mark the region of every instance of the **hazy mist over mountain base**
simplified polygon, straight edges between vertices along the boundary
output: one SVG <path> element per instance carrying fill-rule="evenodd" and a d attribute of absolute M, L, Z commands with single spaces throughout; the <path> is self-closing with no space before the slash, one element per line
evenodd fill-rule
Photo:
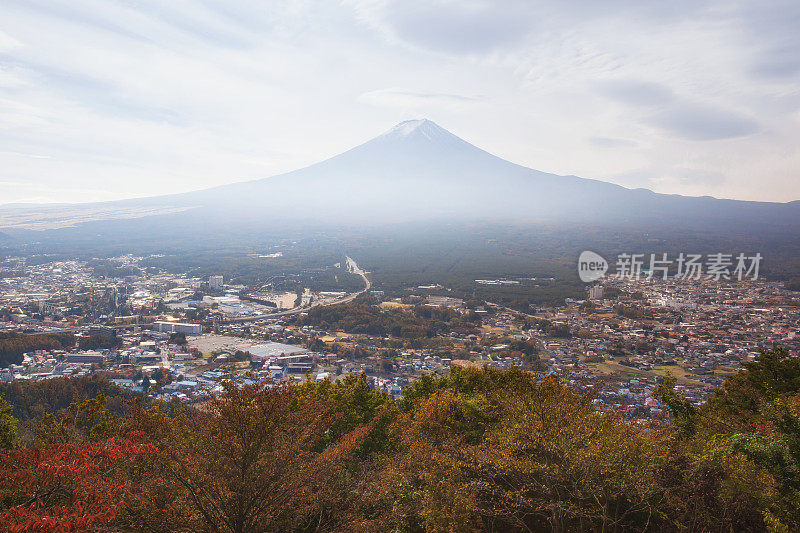
<path fill-rule="evenodd" d="M 470 144 L 428 120 L 405 121 L 377 137 L 338 156 L 287 174 L 188 193 L 94 204 L 0 207 L 0 244 L 3 255 L 49 253 L 72 257 L 111 256 L 125 254 L 180 256 L 183 267 L 197 267 L 227 258 L 245 257 L 281 247 L 286 269 L 339 261 L 345 252 L 373 273 L 377 284 L 472 282 L 478 278 L 512 276 L 552 276 L 569 283 L 577 280 L 576 261 L 581 251 L 589 249 L 610 258 L 622 253 L 734 253 L 763 254 L 762 275 L 780 279 L 800 273 L 800 204 L 739 201 L 659 194 L 643 189 L 630 189 L 601 181 L 549 174 L 510 163 Z"/>

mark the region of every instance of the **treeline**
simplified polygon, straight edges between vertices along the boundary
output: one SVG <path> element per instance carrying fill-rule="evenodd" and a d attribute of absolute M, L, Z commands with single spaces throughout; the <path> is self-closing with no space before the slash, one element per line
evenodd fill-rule
<path fill-rule="evenodd" d="M 106 408 L 117 414 L 124 412 L 124 404 L 134 396 L 131 392 L 118 386 L 97 374 L 74 378 L 61 377 L 38 381 L 17 380 L 7 383 L 0 383 L 0 397 L 13 407 L 13 416 L 23 423 L 39 421 L 47 413 L 57 413 L 65 409 L 72 403 L 94 398 L 102 394 L 107 400 Z"/>
<path fill-rule="evenodd" d="M 8 410 L 0 407 L 0 441 L 8 449 L 0 454 L 0 522 L 9 530 L 204 531 L 247 532 L 276 531 L 798 531 L 800 517 L 800 359 L 780 350 L 765 353 L 726 381 L 706 404 L 697 408 L 666 382 L 654 394 L 673 415 L 670 424 L 632 424 L 615 412 L 595 412 L 591 395 L 579 395 L 556 379 L 515 370 L 453 368 L 449 376 L 424 376 L 411 386 L 403 400 L 394 403 L 383 392 L 371 390 L 364 376 L 350 376 L 342 381 L 273 386 L 265 383 L 225 384 L 224 391 L 196 408 L 184 406 L 176 410 L 136 403 L 121 417 L 107 410 L 104 397 L 71 404 L 57 416 L 45 416 L 33 438 L 19 439 Z"/>
<path fill-rule="evenodd" d="M 138 276 L 142 275 L 142 271 L 138 267 L 132 266 L 126 266 L 118 261 L 107 259 L 94 259 L 87 262 L 87 266 L 92 269 L 94 275 L 99 277 L 112 278 L 122 278 L 128 276 Z"/>
<path fill-rule="evenodd" d="M 28 335 L 13 331 L 11 332 L 0 332 L 0 367 L 6 367 L 11 364 L 18 364 L 22 362 L 24 353 L 36 350 L 57 350 L 69 348 L 75 346 L 75 336 L 70 333 L 56 333 Z"/>
<path fill-rule="evenodd" d="M 433 337 L 438 334 L 457 333 L 475 333 L 481 324 L 480 316 L 473 312 L 462 314 L 450 308 L 421 305 L 417 305 L 411 308 L 382 308 L 363 299 L 358 299 L 348 303 L 330 306 L 321 306 L 311 309 L 306 316 L 298 317 L 298 325 L 306 325 L 331 331 L 343 331 L 349 333 L 382 336 L 391 336 L 408 339 Z"/>
<path fill-rule="evenodd" d="M 614 306 L 614 312 L 620 316 L 626 318 L 640 320 L 653 318 L 653 312 L 644 307 L 637 305 L 626 305 L 618 304 Z"/>
<path fill-rule="evenodd" d="M 563 322 L 555 323 L 549 320 L 535 317 L 526 317 L 522 326 L 522 328 L 526 330 L 534 327 L 539 329 L 549 337 L 558 338 L 571 338 L 571 331 L 569 325 Z"/>
<path fill-rule="evenodd" d="M 0 367 L 6 367 L 10 364 L 20 364 L 25 353 L 37 350 L 60 350 L 73 348 L 77 345 L 81 350 L 93 350 L 117 347 L 122 344 L 120 338 L 97 334 L 77 337 L 71 333 L 24 334 L 17 332 L 0 332 Z"/>
<path fill-rule="evenodd" d="M 98 334 L 93 335 L 89 335 L 77 337 L 78 347 L 82 350 L 96 350 L 101 349 L 116 348 L 122 346 L 122 341 L 121 337 Z"/>

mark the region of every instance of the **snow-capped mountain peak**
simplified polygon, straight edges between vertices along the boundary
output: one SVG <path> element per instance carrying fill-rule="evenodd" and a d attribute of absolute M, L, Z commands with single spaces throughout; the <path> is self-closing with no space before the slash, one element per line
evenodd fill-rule
<path fill-rule="evenodd" d="M 424 119 L 407 120 L 399 123 L 384 134 L 384 137 L 397 138 L 404 138 L 414 136 L 421 136 L 432 140 L 436 138 L 453 137 L 451 133 L 439 126 L 431 120 L 423 118 Z"/>

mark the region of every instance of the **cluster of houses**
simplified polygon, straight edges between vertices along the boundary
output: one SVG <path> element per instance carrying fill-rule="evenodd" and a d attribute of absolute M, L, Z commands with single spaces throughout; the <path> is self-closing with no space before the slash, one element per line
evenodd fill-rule
<path fill-rule="evenodd" d="M 383 365 L 380 352 L 390 339 L 328 331 L 294 325 L 292 317 L 268 317 L 250 322 L 204 323 L 186 318 L 189 310 L 217 309 L 236 316 L 249 314 L 251 304 L 236 296 L 237 287 L 227 286 L 214 276 L 218 295 L 192 300 L 209 283 L 199 279 L 158 273 L 109 282 L 93 275 L 85 263 L 69 261 L 24 266 L 25 276 L 0 279 L 0 306 L 16 311 L 0 327 L 34 333 L 68 332 L 79 335 L 113 335 L 120 339 L 113 349 L 34 350 L 23 355 L 23 362 L 0 369 L 0 381 L 81 376 L 102 370 L 122 387 L 186 401 L 219 389 L 221 379 L 289 381 L 337 379 L 352 373 L 365 373 L 373 386 L 399 398 L 407 386 L 423 373 L 447 374 L 453 364 L 487 365 L 500 368 L 516 367 L 557 375 L 577 390 L 592 391 L 597 409 L 615 409 L 637 419 L 662 418 L 665 412 L 651 394 L 668 375 L 677 378 L 677 386 L 693 403 L 700 403 L 744 362 L 753 360 L 761 350 L 781 347 L 796 355 L 800 352 L 800 306 L 796 295 L 779 284 L 760 280 L 733 281 L 691 280 L 608 280 L 587 288 L 587 300 L 569 300 L 565 306 L 521 312 L 490 304 L 468 310 L 463 300 L 448 296 L 427 296 L 422 303 L 480 314 L 483 324 L 479 332 L 444 334 L 443 349 L 403 347 L 393 351 L 390 365 Z M 347 348 L 367 348 L 367 356 L 350 357 L 308 349 L 315 340 Z M 125 300 L 137 312 L 129 317 L 98 314 Z M 510 346 L 517 340 L 537 348 L 526 356 Z M 385 301 L 379 290 L 372 292 L 380 306 L 403 306 L 399 301 Z M 135 265 L 140 258 L 118 257 L 121 265 Z M 441 292 L 442 286 L 415 287 L 419 290 Z M 477 280 L 485 284 L 504 284 L 505 280 Z M 339 299 L 341 293 L 328 293 L 319 297 Z M 79 303 L 84 314 L 71 314 Z"/>

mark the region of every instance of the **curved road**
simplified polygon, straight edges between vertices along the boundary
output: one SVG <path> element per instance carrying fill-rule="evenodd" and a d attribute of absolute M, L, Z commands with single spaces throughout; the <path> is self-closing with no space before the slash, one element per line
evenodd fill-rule
<path fill-rule="evenodd" d="M 293 315 L 321 305 L 332 305 L 350 302 L 351 301 L 371 288 L 371 283 L 363 270 L 359 268 L 356 262 L 347 255 L 345 264 L 348 272 L 359 275 L 363 279 L 365 286 L 362 290 L 340 298 L 325 302 L 318 301 L 306 306 L 300 306 L 287 310 L 278 312 L 224 320 L 222 323 L 237 323 L 253 321 L 262 319 Z"/>

